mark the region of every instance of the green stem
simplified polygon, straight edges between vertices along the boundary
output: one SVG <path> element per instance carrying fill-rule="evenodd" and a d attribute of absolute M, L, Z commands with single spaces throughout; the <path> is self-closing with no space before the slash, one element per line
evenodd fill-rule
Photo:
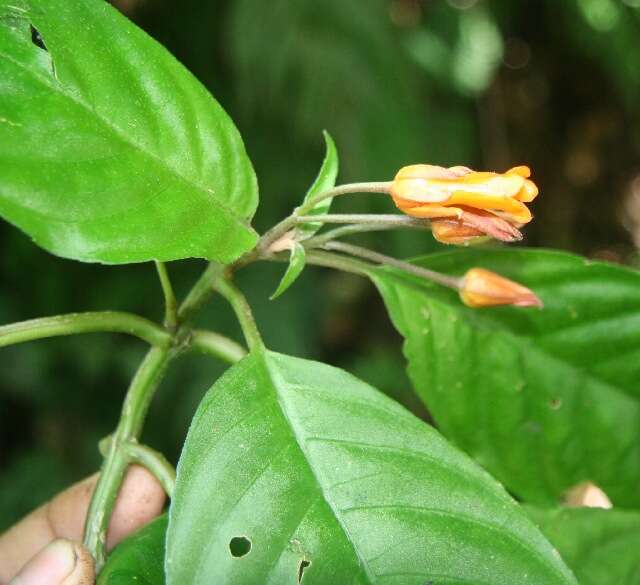
<path fill-rule="evenodd" d="M 344 253 L 373 262 L 377 264 L 391 266 L 419 277 L 456 290 L 460 288 L 462 279 L 449 276 L 402 261 L 359 246 L 348 244 L 341 242 L 327 242 L 323 247 L 323 249 L 336 251 Z"/>
<path fill-rule="evenodd" d="M 171 343 L 171 335 L 161 327 L 146 319 L 129 313 L 110 311 L 98 312 L 73 313 L 29 320 L 0 327 L 0 347 L 45 338 L 92 332 L 118 332 L 133 335 L 153 345 L 161 347 L 168 347 Z"/>
<path fill-rule="evenodd" d="M 192 288 L 185 299 L 180 306 L 178 312 L 178 318 L 179 324 L 189 320 L 198 309 L 213 295 L 214 291 L 212 285 L 214 281 L 221 279 L 223 272 L 223 266 L 211 262 Z"/>
<path fill-rule="evenodd" d="M 351 225 L 345 225 L 327 231 L 304 241 L 305 247 L 311 248 L 320 247 L 325 243 L 342 237 L 360 233 L 383 231 L 395 229 L 407 229 L 424 230 L 428 228 L 430 224 L 418 219 L 414 221 L 395 223 L 397 222 L 379 224 L 363 223 L 358 223 Z M 412 220 L 415 218 L 407 218 Z"/>
<path fill-rule="evenodd" d="M 316 223 L 355 224 L 366 224 L 370 226 L 382 226 L 386 228 L 394 228 L 408 226 L 424 229 L 430 228 L 430 223 L 427 221 L 402 215 L 392 214 L 320 214 L 295 218 L 297 223 Z"/>
<path fill-rule="evenodd" d="M 166 327 L 173 331 L 177 326 L 177 304 L 175 295 L 173 289 L 165 264 L 155 260 L 155 264 L 161 285 L 165 301 L 165 316 L 164 323 Z"/>
<path fill-rule="evenodd" d="M 264 347 L 260 334 L 258 330 L 250 307 L 243 294 L 232 282 L 229 278 L 219 278 L 212 285 L 214 289 L 218 292 L 229 302 L 233 309 L 239 322 L 249 350 L 258 349 Z"/>
<path fill-rule="evenodd" d="M 334 254 L 317 250 L 307 251 L 306 259 L 309 264 L 331 268 L 361 276 L 368 277 L 371 265 L 348 257 Z"/>
<path fill-rule="evenodd" d="M 147 353 L 131 383 L 124 402 L 120 419 L 109 448 L 108 453 L 102 464 L 101 470 L 86 518 L 84 543 L 95 559 L 97 572 L 103 566 L 106 556 L 105 552 L 108 527 L 111 515 L 121 483 L 129 461 L 129 456 L 126 446 L 139 437 L 149 405 L 166 367 L 173 356 L 173 352 L 166 348 L 154 347 Z"/>
<path fill-rule="evenodd" d="M 232 364 L 237 362 L 243 358 L 247 353 L 244 347 L 232 340 L 226 337 L 214 332 L 206 330 L 193 330 L 191 333 L 190 346 L 195 349 L 213 356 Z"/>
<path fill-rule="evenodd" d="M 392 182 L 364 182 L 362 183 L 353 183 L 337 186 L 321 193 L 303 204 L 298 210 L 298 215 L 303 215 L 314 208 L 317 204 L 326 199 L 346 194 L 365 193 L 374 193 L 389 194 Z"/>
<path fill-rule="evenodd" d="M 122 447 L 128 451 L 129 462 L 141 465 L 151 472 L 161 484 L 168 496 L 172 496 L 175 485 L 176 471 L 163 454 L 145 445 L 135 442 L 130 442 Z M 113 435 L 109 435 L 100 441 L 98 445 L 99 451 L 102 456 L 106 458 L 109 453 L 113 439 Z"/>
<path fill-rule="evenodd" d="M 363 193 L 389 193 L 392 182 L 368 182 L 366 183 L 356 183 L 341 185 L 320 193 L 315 197 L 304 203 L 289 216 L 277 224 L 263 235 L 260 240 L 257 247 L 257 252 L 259 256 L 263 255 L 269 248 L 270 246 L 287 232 L 295 227 L 298 220 L 314 208 L 317 204 L 326 199 L 346 194 Z M 318 221 L 316 215 L 307 221 Z"/>
<path fill-rule="evenodd" d="M 175 489 L 176 471 L 163 454 L 145 445 L 140 444 L 136 442 L 130 442 L 126 447 L 130 462 L 138 464 L 144 467 L 156 477 L 169 497 L 172 497 Z"/>

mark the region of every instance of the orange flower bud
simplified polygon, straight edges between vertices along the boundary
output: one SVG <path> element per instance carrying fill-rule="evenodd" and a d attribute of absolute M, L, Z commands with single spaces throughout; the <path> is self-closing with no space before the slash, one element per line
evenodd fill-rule
<path fill-rule="evenodd" d="M 430 165 L 412 165 L 403 168 L 398 172 L 391 186 L 391 194 L 397 207 L 406 214 L 414 217 L 455 221 L 479 233 L 474 236 L 472 231 L 461 243 L 466 243 L 473 237 L 489 236 L 504 241 L 514 241 L 522 238 L 517 228 L 531 221 L 532 215 L 525 204 L 535 199 L 538 193 L 536 185 L 529 179 L 530 171 L 528 167 L 522 166 L 512 168 L 505 173 L 477 172 L 461 166 L 447 168 Z M 441 241 L 448 243 L 458 243 L 456 235 L 449 239 L 446 235 Z M 445 228 L 436 224 L 436 232 L 453 228 L 449 223 Z"/>
<path fill-rule="evenodd" d="M 459 293 L 462 300 L 467 306 L 474 308 L 502 305 L 511 305 L 521 307 L 535 306 L 542 307 L 542 301 L 529 289 L 517 283 L 488 270 L 480 268 L 472 268 L 467 272 L 462 280 Z"/>

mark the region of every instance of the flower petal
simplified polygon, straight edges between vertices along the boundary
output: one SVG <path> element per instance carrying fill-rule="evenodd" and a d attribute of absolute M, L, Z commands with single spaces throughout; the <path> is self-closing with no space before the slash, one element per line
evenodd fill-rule
<path fill-rule="evenodd" d="M 533 182 L 529 180 L 525 180 L 524 185 L 520 192 L 516 195 L 516 199 L 523 202 L 530 202 L 534 200 L 537 196 L 539 192 L 537 186 Z"/>
<path fill-rule="evenodd" d="M 512 168 L 508 170 L 505 174 L 516 174 L 522 176 L 522 177 L 527 179 L 531 176 L 531 172 L 529 167 L 524 165 L 520 165 Z"/>
<path fill-rule="evenodd" d="M 505 197 L 485 195 L 479 195 L 475 193 L 461 192 L 457 192 L 448 201 L 443 203 L 444 206 L 454 205 L 457 206 L 463 206 L 490 211 L 499 211 L 504 212 L 500 215 L 512 223 L 525 224 L 532 220 L 532 215 L 529 209 L 521 202 L 515 199 Z"/>

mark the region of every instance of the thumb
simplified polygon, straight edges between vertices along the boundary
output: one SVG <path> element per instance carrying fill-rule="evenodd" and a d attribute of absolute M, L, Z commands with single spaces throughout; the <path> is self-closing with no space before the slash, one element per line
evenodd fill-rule
<path fill-rule="evenodd" d="M 93 585 L 95 581 L 94 563 L 92 557 L 83 546 L 65 539 L 59 539 L 52 542 L 35 555 L 12 580 L 9 585 Z"/>

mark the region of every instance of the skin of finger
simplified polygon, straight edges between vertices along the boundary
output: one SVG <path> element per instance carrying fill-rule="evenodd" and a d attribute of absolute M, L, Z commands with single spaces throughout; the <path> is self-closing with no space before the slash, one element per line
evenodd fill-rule
<path fill-rule="evenodd" d="M 45 584 L 58 585 L 66 580 L 75 570 L 77 557 L 73 543 L 63 539 L 59 539 L 50 543 L 36 554 L 20 571 L 10 585 L 22 585 Z"/>
<path fill-rule="evenodd" d="M 97 480 L 97 473 L 60 493 L 49 502 L 38 508 L 6 532 L 0 536 L 0 583 L 7 583 L 29 559 L 51 541 L 57 538 L 81 541 L 87 509 Z M 129 468 L 115 506 L 106 544 L 110 549 L 127 535 L 149 522 L 161 512 L 165 501 L 165 494 L 159 482 L 144 468 L 134 465 Z"/>
<path fill-rule="evenodd" d="M 11 583 L 17 585 L 32 583 L 55 585 L 93 585 L 95 581 L 95 568 L 93 559 L 87 549 L 80 544 L 71 542 L 65 539 L 58 539 L 50 543 L 30 560 Z"/>

